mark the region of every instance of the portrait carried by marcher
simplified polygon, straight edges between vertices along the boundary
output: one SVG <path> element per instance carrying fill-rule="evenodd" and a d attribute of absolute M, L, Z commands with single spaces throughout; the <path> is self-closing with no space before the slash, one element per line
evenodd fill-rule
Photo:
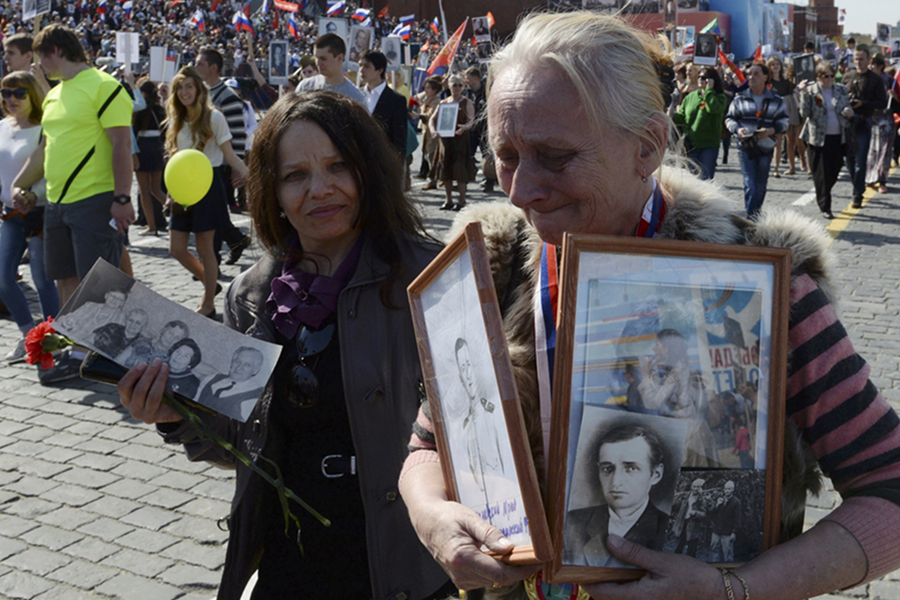
<path fill-rule="evenodd" d="M 520 409 L 508 354 L 502 340 L 502 326 L 480 226 L 471 223 L 408 288 L 426 391 L 430 405 L 446 488 L 449 494 L 495 527 L 516 544 L 517 550 L 508 560 L 514 564 L 537 563 L 550 558 L 549 531 Z"/>
<path fill-rule="evenodd" d="M 247 420 L 274 368 L 281 350 L 279 346 L 251 338 L 229 329 L 161 295 L 99 258 L 54 322 L 52 327 L 77 343 L 129 369 L 158 359 L 170 367 L 166 389 L 241 422 Z"/>
<path fill-rule="evenodd" d="M 611 533 L 651 549 L 689 555 L 709 563 L 731 564 L 749 561 L 777 542 L 780 518 L 779 499 L 782 456 L 779 415 L 783 415 L 784 359 L 786 348 L 789 254 L 782 250 L 741 247 L 730 253 L 687 242 L 652 242 L 567 234 L 563 244 L 560 306 L 563 317 L 558 328 L 554 385 L 554 418 L 551 431 L 549 478 L 554 540 L 563 541 L 554 551 L 552 580 L 582 582 L 639 578 L 642 572 L 615 559 L 608 550 L 607 538 Z"/>

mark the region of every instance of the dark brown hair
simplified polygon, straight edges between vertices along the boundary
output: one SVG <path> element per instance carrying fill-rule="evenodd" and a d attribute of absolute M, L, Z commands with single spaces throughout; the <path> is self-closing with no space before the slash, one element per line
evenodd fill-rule
<path fill-rule="evenodd" d="M 31 35 L 24 33 L 20 33 L 6 37 L 3 41 L 4 47 L 14 47 L 23 55 L 28 52 L 33 52 L 33 46 L 34 40 Z"/>
<path fill-rule="evenodd" d="M 221 75 L 224 68 L 224 61 L 221 53 L 214 49 L 210 48 L 206 48 L 200 52 L 200 56 L 209 66 L 216 66 L 217 70 L 217 74 Z"/>
<path fill-rule="evenodd" d="M 39 32 L 35 38 L 32 46 L 34 51 L 40 54 L 52 54 L 57 48 L 63 58 L 74 63 L 88 63 L 87 57 L 77 35 L 70 29 L 60 24 L 52 24 Z"/>
<path fill-rule="evenodd" d="M 331 53 L 335 57 L 346 53 L 346 44 L 340 36 L 330 33 L 326 33 L 316 39 L 314 46 L 317 49 L 325 49 Z"/>
<path fill-rule="evenodd" d="M 0 88 L 22 88 L 26 90 L 31 104 L 31 110 L 29 116 L 29 120 L 32 124 L 36 125 L 40 124 L 43 116 L 42 105 L 44 98 L 44 93 L 34 75 L 26 71 L 16 71 L 5 76 L 0 83 Z M 3 114 L 11 114 L 7 109 L 5 101 L 1 102 Z"/>
<path fill-rule="evenodd" d="M 322 90 L 286 95 L 276 102 L 259 124 L 248 159 L 247 202 L 261 242 L 267 249 L 290 255 L 295 261 L 303 258 L 303 249 L 292 246 L 296 234 L 289 221 L 282 217 L 277 195 L 279 167 L 278 147 L 282 136 L 293 123 L 303 121 L 316 124 L 326 133 L 349 168 L 356 186 L 360 206 L 357 223 L 371 240 L 374 254 L 390 266 L 390 274 L 381 289 L 382 301 L 387 307 L 391 284 L 400 276 L 402 265 L 400 251 L 401 239 L 408 236 L 430 239 L 412 201 L 403 191 L 403 164 L 380 126 L 361 104 L 341 94 Z"/>

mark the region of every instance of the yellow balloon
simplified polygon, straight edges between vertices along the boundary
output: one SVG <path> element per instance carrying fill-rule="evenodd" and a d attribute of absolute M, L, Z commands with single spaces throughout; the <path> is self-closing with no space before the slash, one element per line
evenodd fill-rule
<path fill-rule="evenodd" d="M 164 179 L 169 194 L 174 201 L 186 207 L 195 204 L 205 197 L 211 187 L 213 178 L 213 170 L 209 159 L 200 151 L 193 149 L 187 149 L 176 152 L 169 160 L 164 172 Z"/>

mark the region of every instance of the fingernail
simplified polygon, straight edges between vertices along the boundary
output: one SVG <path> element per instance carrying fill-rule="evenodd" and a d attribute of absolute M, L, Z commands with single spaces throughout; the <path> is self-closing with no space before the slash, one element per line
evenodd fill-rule
<path fill-rule="evenodd" d="M 139 371 L 143 371 L 147 368 L 147 364 L 145 363 L 139 363 L 136 367 Z"/>
<path fill-rule="evenodd" d="M 153 368 L 160 366 L 161 362 L 161 360 L 155 357 L 151 363 L 151 367 L 155 367 Z"/>
<path fill-rule="evenodd" d="M 514 544 L 509 539 L 505 537 L 501 537 L 498 541 L 498 545 L 499 544 L 505 547 L 512 547 Z"/>
<path fill-rule="evenodd" d="M 623 542 L 623 538 L 619 536 L 614 534 L 610 534 L 608 538 L 610 546 L 618 549 L 622 547 Z"/>

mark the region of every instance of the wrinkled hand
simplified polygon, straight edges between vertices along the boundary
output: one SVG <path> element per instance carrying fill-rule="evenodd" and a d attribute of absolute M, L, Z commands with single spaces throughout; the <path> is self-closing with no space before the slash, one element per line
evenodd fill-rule
<path fill-rule="evenodd" d="M 683 555 L 654 551 L 614 535 L 610 535 L 607 542 L 609 550 L 619 560 L 646 570 L 646 574 L 639 580 L 626 583 L 612 583 L 586 584 L 582 586 L 595 600 L 643 600 L 647 598 L 665 598 L 669 600 L 696 600 L 700 598 L 725 598 L 725 591 L 722 576 L 716 568 L 694 558 Z"/>
<path fill-rule="evenodd" d="M 492 553 L 503 555 L 510 553 L 515 546 L 497 528 L 482 520 L 470 509 L 456 502 L 442 501 L 434 503 L 429 511 L 420 518 L 414 526 L 422 542 L 448 574 L 459 589 L 466 590 L 513 584 L 526 578 L 539 569 L 541 565 L 510 566 L 482 551 L 483 545 Z"/>
<path fill-rule="evenodd" d="M 137 365 L 129 370 L 120 380 L 117 386 L 121 403 L 130 413 L 133 418 L 148 424 L 175 422 L 181 421 L 182 417 L 173 409 L 161 401 L 169 373 L 169 366 L 158 359 L 154 359 L 149 366 L 145 364 Z"/>

